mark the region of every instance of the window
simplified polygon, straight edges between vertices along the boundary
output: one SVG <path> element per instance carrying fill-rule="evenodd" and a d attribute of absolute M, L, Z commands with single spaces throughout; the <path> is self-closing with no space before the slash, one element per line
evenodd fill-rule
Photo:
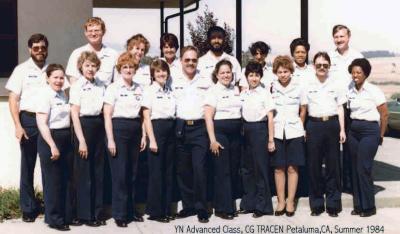
<path fill-rule="evenodd" d="M 1 53 L 0 55 L 1 59 L 0 66 L 0 77 L 8 77 L 18 62 L 18 55 L 17 20 L 17 0 L 0 0 L 0 49 Z"/>

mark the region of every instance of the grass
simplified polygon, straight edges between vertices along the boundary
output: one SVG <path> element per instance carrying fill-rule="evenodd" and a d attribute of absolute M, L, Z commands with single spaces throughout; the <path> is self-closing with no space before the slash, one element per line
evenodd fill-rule
<path fill-rule="evenodd" d="M 13 219 L 20 218 L 22 214 L 21 213 L 19 202 L 19 190 L 13 188 L 9 189 L 5 189 L 0 187 L 0 222 L 2 222 L 6 219 Z M 42 203 L 43 205 L 43 193 L 39 191 L 36 192 L 36 197 L 41 205 Z"/>

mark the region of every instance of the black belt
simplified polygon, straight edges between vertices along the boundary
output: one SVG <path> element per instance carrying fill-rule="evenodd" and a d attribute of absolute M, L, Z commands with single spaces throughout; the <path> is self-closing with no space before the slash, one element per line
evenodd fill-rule
<path fill-rule="evenodd" d="M 309 116 L 308 119 L 315 122 L 323 122 L 331 120 L 336 120 L 338 119 L 338 115 L 335 115 L 331 116 L 327 116 L 319 117 L 315 117 Z"/>
<path fill-rule="evenodd" d="M 196 120 L 183 120 L 185 123 L 185 125 L 190 126 L 194 126 L 204 124 L 205 120 L 204 122 L 204 119 L 200 119 Z"/>
<path fill-rule="evenodd" d="M 27 111 L 25 111 L 24 110 L 19 113 L 21 114 L 27 115 L 31 117 L 36 117 L 36 113 Z"/>

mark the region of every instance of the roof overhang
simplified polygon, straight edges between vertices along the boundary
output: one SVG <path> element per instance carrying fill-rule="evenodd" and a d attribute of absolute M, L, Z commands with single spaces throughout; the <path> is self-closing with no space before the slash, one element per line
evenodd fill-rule
<path fill-rule="evenodd" d="M 160 7 L 160 2 L 164 2 L 164 8 L 179 8 L 179 0 L 93 0 L 93 7 L 96 8 L 126 8 L 147 9 L 159 9 Z M 184 0 L 184 6 L 186 7 L 191 5 L 195 3 L 197 1 L 195 0 Z"/>

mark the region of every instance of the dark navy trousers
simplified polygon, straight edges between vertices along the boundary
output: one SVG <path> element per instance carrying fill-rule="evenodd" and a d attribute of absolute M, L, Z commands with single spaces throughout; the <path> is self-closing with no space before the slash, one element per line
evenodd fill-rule
<path fill-rule="evenodd" d="M 245 153 L 242 158 L 242 168 L 243 190 L 244 194 L 241 201 L 240 208 L 246 210 L 257 210 L 264 213 L 268 213 L 273 212 L 270 183 L 270 155 L 267 148 L 268 136 L 268 129 L 266 120 L 261 122 L 244 122 L 243 126 L 244 132 L 244 151 Z"/>
<path fill-rule="evenodd" d="M 36 118 L 34 114 L 21 111 L 20 114 L 20 118 L 21 124 L 27 135 L 28 135 L 29 139 L 26 139 L 23 137 L 20 143 L 21 157 L 20 185 L 20 206 L 23 213 L 36 213 L 39 209 L 39 205 L 35 197 L 34 187 L 33 183 L 34 177 L 34 172 L 37 156 L 37 142 L 39 133 L 36 122 Z M 44 183 L 44 180 L 41 181 Z"/>
<path fill-rule="evenodd" d="M 61 129 L 51 130 L 51 135 L 60 153 L 59 159 L 54 161 L 49 158 L 52 156 L 50 148 L 40 134 L 38 140 L 38 150 L 44 179 L 46 182 L 43 187 L 45 208 L 45 222 L 51 225 L 61 225 L 67 222 L 65 218 L 66 214 L 67 199 L 68 177 L 69 179 L 68 170 L 68 161 L 73 157 L 72 150 L 71 133 L 69 128 L 65 129 Z"/>
<path fill-rule="evenodd" d="M 367 211 L 375 208 L 375 203 L 374 188 L 372 174 L 373 162 L 379 145 L 380 135 L 380 131 L 379 124 L 376 122 L 357 120 L 353 120 L 351 124 L 349 133 L 348 140 L 352 162 L 353 180 L 353 201 L 354 209 L 360 211 Z"/>
<path fill-rule="evenodd" d="M 173 178 L 174 170 L 173 172 L 175 157 L 175 120 L 171 119 L 161 119 L 157 120 L 152 120 L 152 124 L 154 133 L 158 148 L 158 152 L 154 153 L 148 148 L 147 152 L 149 173 L 148 188 L 146 208 L 146 212 L 151 216 L 165 216 L 171 214 L 171 205 L 173 197 Z"/>
<path fill-rule="evenodd" d="M 306 123 L 307 138 L 306 142 L 307 150 L 307 157 L 309 180 L 309 201 L 311 210 L 320 209 L 325 209 L 325 199 L 327 209 L 341 210 L 341 197 L 340 174 L 340 168 L 339 135 L 340 129 L 339 122 L 337 119 L 334 119 L 322 122 L 310 120 Z M 325 159 L 325 179 L 322 174 L 322 167 L 323 159 Z"/>
<path fill-rule="evenodd" d="M 193 125 L 187 125 L 183 126 L 183 136 L 179 136 L 177 139 L 177 174 L 178 184 L 180 188 L 182 201 L 183 209 L 202 211 L 207 212 L 207 170 L 206 165 L 207 159 L 207 155 L 209 148 L 209 142 L 204 119 Z M 177 122 L 177 129 L 180 125 Z"/>
<path fill-rule="evenodd" d="M 88 149 L 88 155 L 87 159 L 82 159 L 79 155 L 78 148 L 79 150 L 79 143 L 78 139 L 74 139 L 75 147 L 75 156 L 74 175 L 76 179 L 77 201 L 77 218 L 83 220 L 98 220 L 100 219 L 103 206 L 103 185 L 104 163 L 104 146 L 105 148 L 104 139 L 105 135 L 104 126 L 104 122 L 102 116 L 85 116 L 80 118 L 83 133 Z"/>
<path fill-rule="evenodd" d="M 140 144 L 142 135 L 142 125 L 140 119 L 116 118 L 112 118 L 114 140 L 116 145 L 116 156 L 114 157 L 109 156 L 109 160 L 112 178 L 112 217 L 117 220 L 129 220 L 135 213 L 134 204 L 135 206 L 135 185 L 137 173 L 137 167 L 140 148 Z"/>
<path fill-rule="evenodd" d="M 241 144 L 242 140 L 241 133 L 242 122 L 241 119 L 227 119 L 223 120 L 214 120 L 214 128 L 217 141 L 225 148 L 220 150 L 219 156 L 212 154 L 213 167 L 214 171 L 213 175 L 214 177 L 214 188 L 213 205 L 216 212 L 219 212 L 231 214 L 236 211 L 236 206 L 235 199 L 239 197 L 240 193 L 240 185 L 241 183 L 239 173 L 241 154 Z"/>

